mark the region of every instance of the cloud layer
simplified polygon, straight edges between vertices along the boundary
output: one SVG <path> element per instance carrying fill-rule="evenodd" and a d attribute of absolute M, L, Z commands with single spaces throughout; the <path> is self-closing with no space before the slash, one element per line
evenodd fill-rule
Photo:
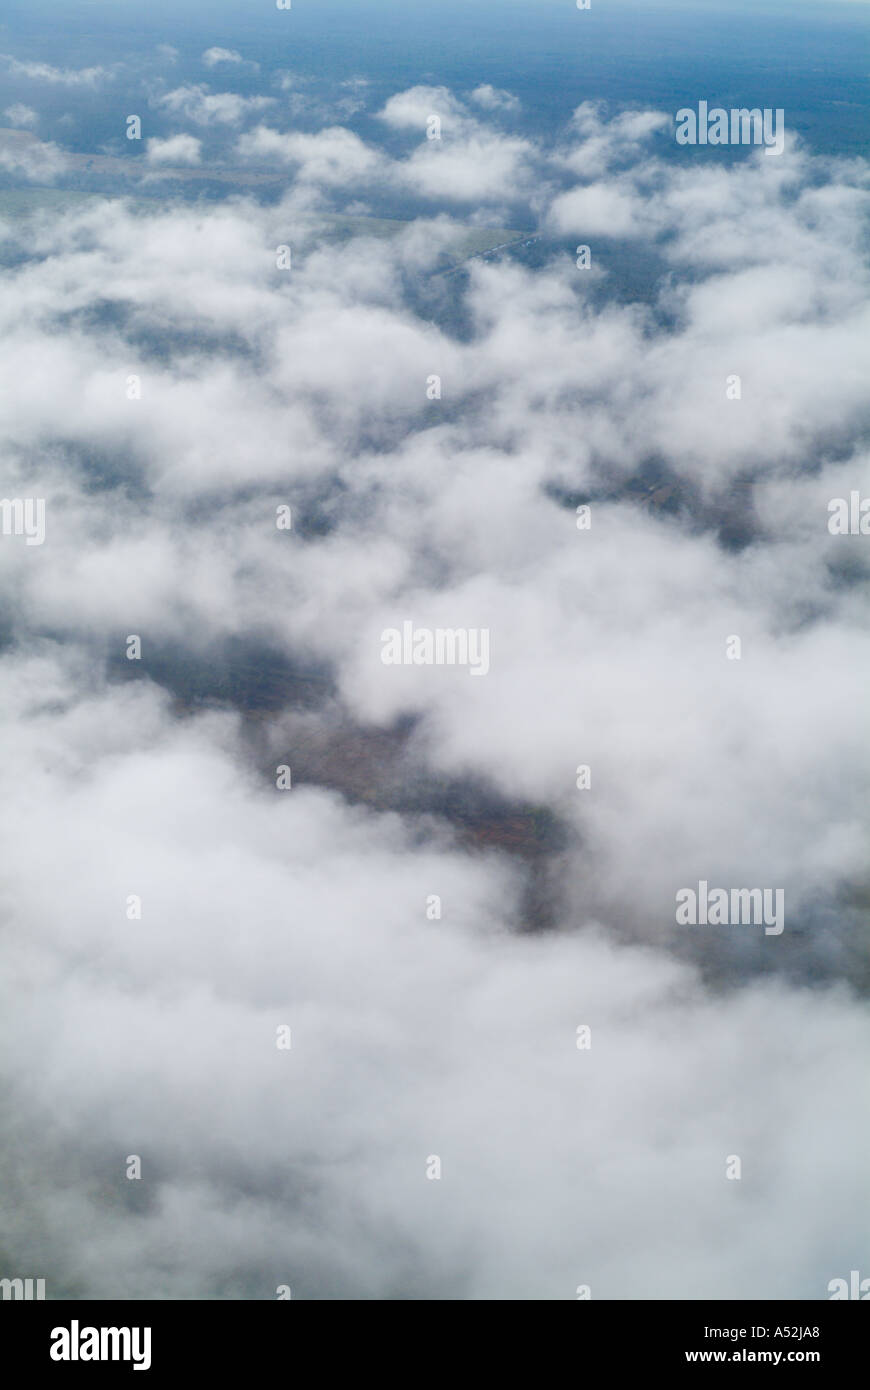
<path fill-rule="evenodd" d="M 868 1046 L 866 812 L 870 758 L 860 712 L 868 662 L 866 537 L 830 535 L 828 500 L 868 489 L 867 166 L 819 159 L 800 145 L 722 166 L 664 158 L 667 115 L 583 106 L 551 148 L 521 133 L 510 93 L 411 88 L 379 109 L 385 145 L 333 122 L 313 133 L 283 128 L 266 102 L 193 85 L 163 95 L 163 107 L 196 126 L 231 126 L 238 160 L 280 162 L 288 177 L 279 202 L 139 206 L 116 199 L 3 227 L 2 397 L 4 496 L 46 499 L 46 544 L 4 534 L 3 686 L 4 982 L 4 1263 L 48 1279 L 55 1296 L 271 1298 L 284 1282 L 301 1298 L 573 1298 L 579 1284 L 598 1297 L 824 1298 L 828 1281 L 860 1266 L 866 1120 L 856 1093 Z M 699 882 L 785 888 L 787 929 L 777 938 L 751 927 L 678 927 L 674 894 Z M 491 673 L 381 663 L 381 633 L 408 620 L 427 628 L 490 630 Z M 443 207 L 481 225 L 522 208 L 537 219 L 542 250 L 441 270 L 458 232 Z M 388 193 L 421 197 L 420 215 L 390 236 L 361 220 Z M 181 130 L 146 147 L 150 166 L 200 160 L 200 138 Z M 622 257 L 649 259 L 643 295 L 619 294 Z M 125 1178 L 129 1154 L 142 1156 L 142 1181 Z M 741 1156 L 743 1179 L 726 1180 L 727 1156 Z"/>

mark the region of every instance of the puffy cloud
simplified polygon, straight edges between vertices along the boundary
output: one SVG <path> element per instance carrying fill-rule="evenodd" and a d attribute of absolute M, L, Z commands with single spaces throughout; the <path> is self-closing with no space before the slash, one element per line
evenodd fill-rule
<path fill-rule="evenodd" d="M 212 93 L 205 84 L 186 84 L 155 97 L 155 103 L 158 107 L 183 116 L 199 125 L 239 125 L 251 115 L 261 112 L 274 104 L 275 98 L 260 95 L 247 97 L 233 93 Z"/>
<path fill-rule="evenodd" d="M 419 85 L 391 96 L 377 116 L 387 125 L 398 130 L 417 130 L 423 137 L 430 117 L 437 116 L 443 125 L 449 128 L 453 123 L 460 129 L 467 121 L 466 108 L 447 88 Z"/>
<path fill-rule="evenodd" d="M 10 911 L 2 995 L 7 1107 L 18 1119 L 3 1129 L 11 1203 L 4 1238 L 16 1256 L 38 1232 L 53 1295 L 270 1298 L 282 1282 L 298 1297 L 570 1298 L 580 1281 L 601 1297 L 822 1297 L 829 1274 L 851 1266 L 861 1235 L 851 1229 L 864 1181 L 857 1140 L 865 1122 L 851 1104 L 868 1041 L 867 1016 L 844 999 L 754 983 L 734 995 L 706 996 L 691 970 L 647 948 L 617 948 L 600 929 L 526 938 L 505 933 L 515 889 L 508 863 L 469 855 L 408 817 L 364 815 L 314 787 L 282 794 L 253 779 L 233 718 L 211 713 L 180 725 L 147 680 L 108 690 L 50 651 L 4 661 L 2 706 L 11 737 L 2 773 L 17 809 L 6 817 Z M 803 1219 L 826 1176 L 837 1195 L 823 1222 Z M 746 1165 L 738 1193 L 724 1180 L 725 1155 L 738 1150 Z M 125 1181 L 126 1155 L 142 1156 L 142 1187 Z M 426 920 L 425 892 L 441 893 L 444 920 Z M 130 892 L 141 898 L 142 920 L 126 916 Z M 425 1178 L 433 1154 L 442 1162 L 440 1184 Z M 635 1233 L 628 1254 L 613 1234 L 626 1226 Z M 591 1049 L 576 1048 L 580 1026 L 591 1028 Z M 290 1028 L 290 1049 L 277 1050 L 278 1029 Z"/>
<path fill-rule="evenodd" d="M 584 102 L 574 111 L 566 140 L 554 156 L 556 163 L 581 178 L 596 179 L 613 169 L 630 165 L 636 175 L 642 172 L 641 156 L 654 138 L 670 128 L 671 120 L 666 114 L 653 110 L 627 111 L 608 119 L 604 102 Z M 648 164 L 648 153 L 644 162 Z"/>
<path fill-rule="evenodd" d="M 517 111 L 520 106 L 519 100 L 511 93 L 503 89 L 497 89 L 490 84 L 481 84 L 470 93 L 470 99 L 486 111 L 506 110 Z"/>
<path fill-rule="evenodd" d="M 38 123 L 38 112 L 22 103 L 16 103 L 4 110 L 4 115 L 11 125 L 15 127 L 32 127 Z"/>
<path fill-rule="evenodd" d="M 201 141 L 188 134 L 182 133 L 165 139 L 152 138 L 147 141 L 146 156 L 150 164 L 180 165 L 198 165 L 201 161 Z"/>
<path fill-rule="evenodd" d="M 223 64 L 241 64 L 245 61 L 240 53 L 234 50 L 213 46 L 203 52 L 202 59 L 204 66 L 211 68 Z"/>
<path fill-rule="evenodd" d="M 0 131 L 0 169 L 35 182 L 50 183 L 68 168 L 68 161 L 62 150 L 52 143 L 40 141 L 29 132 L 22 130 Z"/>
<path fill-rule="evenodd" d="M 508 203 L 531 195 L 534 145 L 525 138 L 504 136 L 484 125 L 467 107 L 446 88 L 420 85 L 390 97 L 377 117 L 392 128 L 409 133 L 419 131 L 421 142 L 406 159 L 393 165 L 394 181 L 422 196 L 440 201 Z"/>
<path fill-rule="evenodd" d="M 378 152 L 369 147 L 354 133 L 340 127 L 329 128 L 314 134 L 294 132 L 284 133 L 265 126 L 260 126 L 241 136 L 237 144 L 237 153 L 243 160 L 278 161 L 284 164 L 297 166 L 297 178 L 328 186 L 343 186 L 370 175 L 377 169 L 381 161 Z"/>
<path fill-rule="evenodd" d="M 601 182 L 576 188 L 556 198 L 550 207 L 550 220 L 555 230 L 560 233 L 605 237 L 630 237 L 650 234 L 649 204 L 630 187 L 613 182 Z M 654 225 L 658 220 L 654 212 Z"/>
<path fill-rule="evenodd" d="M 530 160 L 532 148 L 527 140 L 495 136 L 481 137 L 472 135 L 454 145 L 449 139 L 426 141 L 396 171 L 397 180 L 425 196 L 433 199 L 463 202 L 511 201 L 529 189 L 533 175 Z"/>
<path fill-rule="evenodd" d="M 858 1265 L 868 1232 L 860 1219 L 866 1115 L 853 1101 L 868 1043 L 865 839 L 870 758 L 860 714 L 867 652 L 864 537 L 830 534 L 828 501 L 868 489 L 866 168 L 794 152 L 720 168 L 650 158 L 657 116 L 582 109 L 553 151 L 521 140 L 490 180 L 460 171 L 503 139 L 448 93 L 416 88 L 385 103 L 384 125 L 424 138 L 428 114 L 445 113 L 443 148 L 390 155 L 333 126 L 312 135 L 260 127 L 239 138 L 239 153 L 286 163 L 298 176 L 282 202 L 131 208 L 116 200 L 4 229 L 0 421 L 8 496 L 46 499 L 46 543 L 2 535 L 1 798 L 4 846 L 3 1027 L 5 1252 L 24 1269 L 38 1241 L 53 1296 L 270 1297 L 283 1282 L 299 1297 L 570 1298 L 582 1282 L 598 1297 L 825 1297 L 828 1280 Z M 482 216 L 513 172 L 560 238 L 532 269 L 519 255 L 438 277 L 450 224 L 422 219 L 387 239 L 367 224 L 318 225 L 320 201 L 396 188 L 445 156 L 467 203 Z M 785 888 L 786 930 L 678 926 L 674 894 L 698 883 Z M 489 629 L 491 671 L 382 664 L 382 632 L 409 620 L 421 627 Z M 651 286 L 643 301 L 611 294 L 607 247 L 616 235 L 649 240 Z M 594 268 L 575 266 L 574 240 L 593 224 Z M 143 1183 L 125 1180 L 128 1153 L 143 1155 Z M 731 1153 L 744 1159 L 741 1183 L 724 1178 Z M 292 270 L 275 264 L 281 243 L 293 242 Z M 142 637 L 141 661 L 125 659 L 128 635 Z M 820 1183 L 834 1196 L 820 1217 L 813 1196 Z M 728 636 L 742 637 L 742 660 L 726 659 Z M 729 374 L 741 374 L 742 398 L 726 398 Z M 293 528 L 276 528 L 278 507 L 292 506 Z"/>
<path fill-rule="evenodd" d="M 31 61 L 21 61 L 8 54 L 0 54 L 0 61 L 5 62 L 10 75 L 54 85 L 74 87 L 95 87 L 112 74 L 111 70 L 99 65 L 81 69 L 62 69 L 47 63 Z"/>

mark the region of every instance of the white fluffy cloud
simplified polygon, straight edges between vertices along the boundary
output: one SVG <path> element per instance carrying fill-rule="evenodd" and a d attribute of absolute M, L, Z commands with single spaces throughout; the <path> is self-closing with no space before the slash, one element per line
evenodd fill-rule
<path fill-rule="evenodd" d="M 48 63 L 32 61 L 21 61 L 8 54 L 0 54 L 0 61 L 5 62 L 10 75 L 52 85 L 75 87 L 95 87 L 112 74 L 111 70 L 98 65 L 80 69 L 62 69 Z"/>
<path fill-rule="evenodd" d="M 865 1181 L 857 1145 L 832 1149 L 831 1132 L 843 1137 L 868 1042 L 867 1017 L 841 1000 L 817 996 L 810 1022 L 806 997 L 756 983 L 732 998 L 703 997 L 690 970 L 648 950 L 616 948 L 599 929 L 538 938 L 506 935 L 514 890 L 508 865 L 460 854 L 447 838 L 421 843 L 414 823 L 355 812 L 333 794 L 302 788 L 283 796 L 252 778 L 231 718 L 208 714 L 179 727 L 155 688 L 92 689 L 50 653 L 4 663 L 3 707 L 13 737 L 2 773 L 18 808 L 4 823 L 12 880 L 2 1012 L 8 1108 L 52 1117 L 37 1139 L 48 1190 L 26 1176 L 37 1140 L 20 1127 L 5 1141 L 15 1199 L 5 1235 L 16 1249 L 36 1224 L 52 1263 L 52 1292 L 121 1297 L 270 1297 L 284 1281 L 298 1297 L 570 1298 L 581 1281 L 600 1297 L 820 1297 L 819 1277 L 854 1264 L 857 1241 L 849 1229 Z M 124 1163 L 129 1152 L 140 1154 L 147 1205 L 131 1223 Z M 799 1219 L 826 1178 L 836 1194 L 824 1224 Z M 746 1165 L 739 1194 L 724 1179 L 724 1155 L 739 1150 Z M 443 895 L 444 920 L 426 921 L 427 890 Z M 430 1154 L 442 1160 L 441 1184 L 425 1180 Z M 592 1027 L 592 1050 L 576 1049 L 577 1026 Z M 142 898 L 141 922 L 125 915 L 130 892 Z M 277 1029 L 290 1027 L 291 1049 L 276 1050 Z M 626 1225 L 634 1233 L 629 1253 L 613 1234 Z"/>
<path fill-rule="evenodd" d="M 274 104 L 275 98 L 260 95 L 247 97 L 234 93 L 212 93 L 205 84 L 185 84 L 155 98 L 155 104 L 162 109 L 181 115 L 199 125 L 239 125 L 250 116 L 261 112 Z"/>
<path fill-rule="evenodd" d="M 213 46 L 203 52 L 202 59 L 204 66 L 211 68 L 224 64 L 236 65 L 241 64 L 245 61 L 239 52 L 217 46 Z"/>
<path fill-rule="evenodd" d="M 550 209 L 552 225 L 560 233 L 575 233 L 579 236 L 602 237 L 632 237 L 648 235 L 650 231 L 650 208 L 648 202 L 636 194 L 633 189 L 611 182 L 586 185 L 564 193 L 555 200 Z M 657 229 L 660 217 L 653 211 L 653 225 Z"/>
<path fill-rule="evenodd" d="M 13 127 L 34 127 L 38 122 L 38 112 L 22 103 L 16 103 L 4 110 L 4 116 Z"/>
<path fill-rule="evenodd" d="M 425 135 L 427 124 L 432 116 L 437 116 L 445 128 L 460 127 L 468 121 L 464 104 L 446 88 L 420 85 L 389 97 L 378 116 L 385 124 L 395 129 L 402 130 L 418 131 L 421 137 Z"/>
<path fill-rule="evenodd" d="M 242 159 L 273 163 L 276 159 L 283 164 L 295 166 L 298 179 L 328 186 L 343 186 L 371 175 L 380 163 L 380 156 L 354 133 L 340 127 L 325 129 L 315 134 L 283 133 L 265 126 L 259 126 L 239 138 L 236 154 Z"/>
<path fill-rule="evenodd" d="M 146 156 L 150 164 L 167 165 L 198 165 L 201 161 L 202 142 L 189 134 L 182 133 L 165 139 L 152 138 L 147 141 Z"/>
<path fill-rule="evenodd" d="M 467 203 L 512 200 L 530 187 L 532 176 L 530 157 L 532 148 L 527 140 L 495 136 L 482 137 L 471 135 L 456 144 L 433 140 L 421 145 L 396 172 L 399 180 L 421 194 L 434 199 Z"/>
<path fill-rule="evenodd" d="M 1 537 L 4 866 L 2 1049 L 7 1210 L 0 1242 L 21 1269 L 38 1240 L 54 1296 L 267 1297 L 289 1282 L 296 1297 L 569 1298 L 585 1282 L 597 1297 L 824 1298 L 828 1281 L 861 1264 L 866 1112 L 856 1099 L 868 1043 L 866 915 L 866 537 L 829 534 L 828 499 L 868 491 L 866 169 L 795 152 L 718 169 L 653 158 L 660 117 L 582 108 L 554 151 L 490 128 L 447 91 L 417 88 L 385 103 L 384 125 L 424 141 L 427 116 L 443 114 L 443 138 L 390 156 L 338 126 L 310 134 L 258 127 L 237 140 L 239 155 L 283 163 L 297 175 L 282 202 L 131 208 L 116 200 L 16 226 L 7 220 L 0 327 L 5 495 L 46 499 L 46 544 Z M 448 223 L 421 220 L 393 237 L 319 235 L 314 206 L 340 192 L 363 198 L 368 182 L 461 199 L 481 215 L 508 187 L 529 189 L 561 240 L 533 270 L 520 259 L 470 265 L 466 279 L 437 277 Z M 785 888 L 786 929 L 678 927 L 674 893 L 700 881 Z M 489 629 L 491 673 L 381 663 L 381 633 L 409 619 L 419 626 Z M 646 300 L 609 295 L 605 240 L 644 238 L 658 258 Z M 576 240 L 593 242 L 593 270 L 575 265 Z M 124 1179 L 129 1153 L 142 1154 L 143 1184 Z M 744 1179 L 726 1182 L 725 1156 L 737 1153 Z M 442 1181 L 426 1181 L 428 1156 L 441 1157 Z M 290 505 L 294 527 L 278 531 L 275 509 Z M 129 635 L 142 637 L 141 661 L 125 659 Z M 293 243 L 292 270 L 275 264 L 282 243 Z M 592 529 L 575 524 L 585 498 Z"/>
<path fill-rule="evenodd" d="M 68 159 L 62 150 L 52 143 L 40 141 L 27 130 L 0 131 L 0 168 L 10 173 L 38 183 L 50 183 L 68 168 Z"/>
<path fill-rule="evenodd" d="M 508 202 L 530 195 L 533 181 L 532 159 L 535 152 L 532 142 L 520 137 L 507 137 L 487 126 L 446 88 L 420 85 L 391 97 L 377 115 L 388 127 L 411 134 L 418 132 L 420 142 L 405 159 L 395 164 L 392 175 L 396 182 L 422 196 L 440 201 L 467 203 Z M 485 107 L 500 95 L 485 86 L 472 95 Z"/>
<path fill-rule="evenodd" d="M 481 84 L 470 93 L 471 100 L 486 111 L 506 110 L 517 111 L 520 106 L 519 100 L 511 93 L 503 89 L 497 89 L 490 84 Z"/>

